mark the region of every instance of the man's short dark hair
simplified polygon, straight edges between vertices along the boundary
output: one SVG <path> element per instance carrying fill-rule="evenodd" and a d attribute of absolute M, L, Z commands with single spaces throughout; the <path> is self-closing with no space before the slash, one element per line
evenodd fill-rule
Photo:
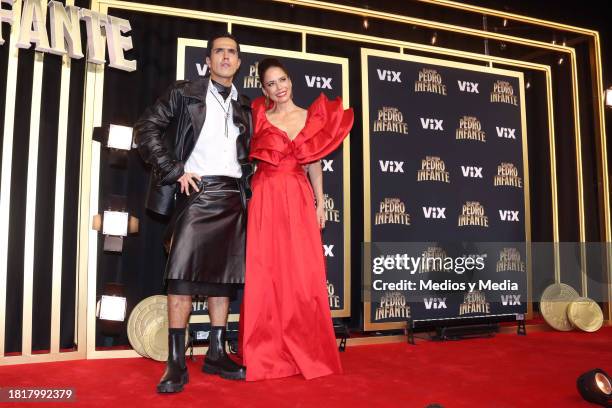
<path fill-rule="evenodd" d="M 227 38 L 231 39 L 235 41 L 237 45 L 237 55 L 240 59 L 240 45 L 238 41 L 235 36 L 228 32 L 221 32 L 212 35 L 207 42 L 206 57 L 210 57 L 213 49 L 214 43 L 215 40 L 221 38 Z"/>

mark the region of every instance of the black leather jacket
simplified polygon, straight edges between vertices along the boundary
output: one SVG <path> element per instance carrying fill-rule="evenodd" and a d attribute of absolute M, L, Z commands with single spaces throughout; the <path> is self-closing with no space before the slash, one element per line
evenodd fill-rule
<path fill-rule="evenodd" d="M 193 82 L 189 81 L 178 81 L 168 88 L 165 94 L 156 101 L 154 105 L 148 108 L 134 126 L 135 141 L 141 156 L 152 168 L 151 178 L 146 200 L 146 208 L 163 215 L 171 215 L 174 208 L 175 196 L 179 186 L 177 181 L 184 173 L 184 164 L 192 152 L 204 124 L 206 113 L 206 96 L 210 78 L 206 77 Z M 237 100 L 232 100 L 233 120 L 240 132 L 236 140 L 237 158 L 242 168 L 241 189 L 243 204 L 246 208 L 246 200 L 250 195 L 249 181 L 254 169 L 248 159 L 252 128 L 252 116 L 249 98 L 241 94 Z"/>

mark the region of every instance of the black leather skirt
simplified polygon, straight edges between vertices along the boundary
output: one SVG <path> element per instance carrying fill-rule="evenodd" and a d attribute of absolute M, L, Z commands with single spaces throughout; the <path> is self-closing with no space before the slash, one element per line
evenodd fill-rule
<path fill-rule="evenodd" d="M 171 244 L 165 274 L 165 279 L 178 279 L 189 282 L 224 283 L 239 284 L 244 283 L 245 267 L 246 212 L 242 204 L 238 179 L 224 176 L 203 176 L 198 185 L 200 192 L 192 192 L 190 196 L 178 193 L 175 212 L 168 233 L 171 238 Z"/>

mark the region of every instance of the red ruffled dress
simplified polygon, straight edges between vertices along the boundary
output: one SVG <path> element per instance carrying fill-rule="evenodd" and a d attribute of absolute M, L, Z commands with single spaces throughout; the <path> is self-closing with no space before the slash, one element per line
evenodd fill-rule
<path fill-rule="evenodd" d="M 326 285 L 325 266 L 320 229 L 317 222 L 313 190 L 302 165 L 319 160 L 334 151 L 348 134 L 353 124 L 353 109 L 344 110 L 340 98 L 331 101 L 322 93 L 308 109 L 307 120 L 301 132 L 291 142 L 286 133 L 274 126 L 267 120 L 263 97 L 253 101 L 253 114 L 255 125 L 249 158 L 258 161 L 258 168 L 252 180 L 253 194 L 248 207 L 246 270 L 242 325 L 243 358 L 247 369 L 247 381 L 285 377 L 301 373 L 307 379 L 342 372 L 332 324 Z"/>

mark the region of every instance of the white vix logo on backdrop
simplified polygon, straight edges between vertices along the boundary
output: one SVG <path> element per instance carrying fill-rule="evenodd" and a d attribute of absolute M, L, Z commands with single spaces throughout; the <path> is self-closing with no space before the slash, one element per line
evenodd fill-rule
<path fill-rule="evenodd" d="M 420 118 L 420 119 L 423 129 L 436 130 L 443 131 L 443 120 L 441 120 L 430 118 Z"/>
<path fill-rule="evenodd" d="M 507 210 L 499 210 L 500 219 L 503 221 L 507 221 L 518 222 L 519 220 L 519 211 Z"/>
<path fill-rule="evenodd" d="M 483 178 L 482 173 L 483 168 L 481 167 L 467 166 L 461 166 L 463 176 L 465 177 L 478 178 Z"/>
<path fill-rule="evenodd" d="M 197 63 L 196 64 L 197 71 L 199 76 L 205 76 L 208 69 L 208 65 L 207 64 L 203 64 Z"/>
<path fill-rule="evenodd" d="M 447 298 L 445 297 L 443 298 L 424 298 L 424 303 L 425 307 L 427 310 L 434 309 L 447 309 L 446 302 Z"/>
<path fill-rule="evenodd" d="M 501 295 L 501 297 L 502 305 L 507 306 L 521 305 L 520 299 L 521 295 L 517 295 Z"/>
<path fill-rule="evenodd" d="M 322 161 L 323 167 L 322 171 L 334 172 L 332 165 L 333 165 L 333 160 L 329 160 L 323 159 Z"/>
<path fill-rule="evenodd" d="M 479 93 L 478 89 L 479 83 L 470 82 L 466 81 L 456 81 L 458 82 L 459 90 L 463 92 L 474 93 Z"/>
<path fill-rule="evenodd" d="M 446 207 L 445 209 L 445 207 L 439 208 L 441 207 L 422 207 L 425 218 L 430 219 L 432 218 L 437 219 L 446 219 L 445 214 Z"/>
<path fill-rule="evenodd" d="M 317 76 L 313 76 L 305 75 L 306 82 L 308 87 L 310 88 L 317 87 L 315 88 L 326 89 L 330 89 L 331 91 L 332 87 L 331 83 L 333 78 L 329 78 Z"/>
<path fill-rule="evenodd" d="M 404 163 L 403 161 L 397 161 L 379 160 L 379 164 L 381 169 L 381 171 L 385 172 L 398 173 L 404 173 L 403 167 Z"/>
<path fill-rule="evenodd" d="M 516 134 L 515 136 L 516 129 L 510 128 L 500 127 L 496 127 L 497 135 L 501 138 L 516 139 Z"/>
<path fill-rule="evenodd" d="M 385 70 L 377 69 L 377 73 L 379 78 L 381 81 L 396 82 L 400 83 L 402 82 L 400 78 L 401 72 L 398 72 L 389 70 Z"/>

